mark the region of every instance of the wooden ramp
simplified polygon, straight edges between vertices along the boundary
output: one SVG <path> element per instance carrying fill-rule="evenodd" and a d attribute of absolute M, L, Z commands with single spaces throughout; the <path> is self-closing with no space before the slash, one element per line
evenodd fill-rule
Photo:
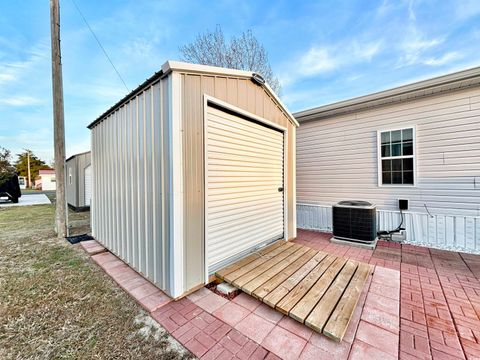
<path fill-rule="evenodd" d="M 354 311 L 368 275 L 374 271 L 371 265 L 318 251 L 302 245 L 283 241 L 278 241 L 273 244 L 242 259 L 218 271 L 216 276 L 262 301 L 266 304 L 319 332 L 337 341 L 342 340 Z"/>

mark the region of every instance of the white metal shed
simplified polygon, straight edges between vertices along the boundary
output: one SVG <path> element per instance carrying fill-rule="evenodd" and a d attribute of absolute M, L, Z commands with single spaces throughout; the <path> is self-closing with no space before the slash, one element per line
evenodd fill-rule
<path fill-rule="evenodd" d="M 91 192 L 91 152 L 89 151 L 70 156 L 66 161 L 66 196 L 69 207 L 76 211 L 81 211 L 88 210 L 90 206 Z"/>
<path fill-rule="evenodd" d="M 154 75 L 88 126 L 92 131 L 92 233 L 96 239 L 171 296 L 178 297 L 205 284 L 214 271 L 256 249 L 279 239 L 289 240 L 296 237 L 295 176 L 295 131 L 297 122 L 261 77 L 250 72 L 169 61 Z"/>

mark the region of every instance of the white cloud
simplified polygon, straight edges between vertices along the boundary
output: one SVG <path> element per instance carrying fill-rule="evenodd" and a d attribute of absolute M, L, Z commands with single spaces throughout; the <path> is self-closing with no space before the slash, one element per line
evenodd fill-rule
<path fill-rule="evenodd" d="M 371 61 L 374 56 L 378 54 L 381 49 L 383 43 L 382 39 L 378 41 L 374 42 L 368 42 L 360 43 L 354 42 L 353 45 L 353 55 L 355 58 L 359 58 L 364 60 Z"/>
<path fill-rule="evenodd" d="M 328 73 L 344 67 L 363 62 L 369 62 L 380 52 L 383 42 L 382 40 L 368 42 L 368 41 L 361 42 L 356 39 L 347 43 L 343 43 L 332 45 L 325 45 L 313 46 L 304 53 L 288 64 L 291 70 L 280 72 L 285 75 L 280 79 L 283 86 L 287 85 L 299 77 L 306 78 Z M 292 62 L 294 65 L 292 70 Z"/>
<path fill-rule="evenodd" d="M 328 48 L 322 47 L 313 47 L 308 50 L 306 54 L 302 55 L 299 60 L 297 65 L 300 69 L 300 72 L 305 76 L 314 75 L 329 71 L 336 68 L 339 64 L 338 57 L 337 59 L 333 59 Z"/>
<path fill-rule="evenodd" d="M 437 66 L 444 65 L 453 61 L 456 60 L 460 59 L 462 57 L 460 53 L 456 52 L 448 52 L 443 55 L 439 57 L 435 57 L 429 58 L 423 61 L 423 64 L 433 66 Z"/>
<path fill-rule="evenodd" d="M 410 35 L 407 35 L 407 39 L 401 44 L 400 49 L 402 54 L 397 64 L 397 68 L 425 62 L 425 52 L 429 51 L 443 43 L 445 39 L 438 37 L 439 38 L 426 39 L 423 35 L 419 34 L 417 30 L 414 28 L 410 30 Z"/>
<path fill-rule="evenodd" d="M 408 8 L 409 18 L 410 21 L 416 21 L 416 14 L 414 10 L 414 0 L 410 0 L 408 4 Z"/>
<path fill-rule="evenodd" d="M 28 106 L 41 104 L 43 101 L 40 99 L 34 97 L 28 96 L 14 96 L 10 97 L 0 98 L 0 104 L 2 104 L 12 106 Z"/>
<path fill-rule="evenodd" d="M 49 48 L 45 44 L 41 43 L 29 49 L 29 50 L 26 54 L 27 56 L 25 60 L 20 60 L 4 62 L 0 62 L 0 84 L 3 85 L 15 82 L 22 78 L 27 77 L 31 71 L 35 71 L 39 64 L 47 60 L 48 60 L 48 56 Z"/>

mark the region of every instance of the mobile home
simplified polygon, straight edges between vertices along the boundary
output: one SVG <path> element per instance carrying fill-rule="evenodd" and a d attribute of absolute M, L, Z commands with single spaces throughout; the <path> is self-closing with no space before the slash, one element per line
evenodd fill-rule
<path fill-rule="evenodd" d="M 393 230 L 400 224 L 399 199 L 408 200 L 408 211 L 404 212 L 404 226 L 406 230 L 406 241 L 441 248 L 480 252 L 480 68 L 474 68 L 377 93 L 299 112 L 294 115 L 301 125 L 297 135 L 297 175 L 298 227 L 328 231 L 332 229 L 331 205 L 343 200 L 366 200 L 377 205 L 377 230 Z"/>
<path fill-rule="evenodd" d="M 295 177 L 295 135 L 297 122 L 260 75 L 250 72 L 168 61 L 161 70 L 108 110 L 90 125 L 92 150 L 93 188 L 91 207 L 93 236 L 110 250 L 173 297 L 179 297 L 205 284 L 214 271 L 256 249 L 278 239 L 288 240 L 296 236 Z"/>

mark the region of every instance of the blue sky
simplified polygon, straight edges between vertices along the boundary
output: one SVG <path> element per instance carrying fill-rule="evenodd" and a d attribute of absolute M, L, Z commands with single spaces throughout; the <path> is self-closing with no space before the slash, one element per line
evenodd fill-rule
<path fill-rule="evenodd" d="M 373 1 L 175 1 L 119 0 L 103 1 L 75 0 L 131 90 L 160 68 L 167 59 L 180 59 L 178 47 L 193 40 L 198 33 L 221 25 L 227 37 L 251 29 L 268 51 L 273 69 L 283 85 L 282 98 L 292 112 L 385 89 L 414 81 L 480 65 L 480 0 L 408 1 L 379 0 Z M 53 159 L 53 138 L 50 65 L 49 0 L 3 1 L 0 16 L 0 145 L 17 153 L 23 148 L 29 148 L 49 162 Z M 89 149 L 89 132 L 85 126 L 123 96 L 126 90 L 80 17 L 71 0 L 61 0 L 61 19 L 67 156 Z"/>

